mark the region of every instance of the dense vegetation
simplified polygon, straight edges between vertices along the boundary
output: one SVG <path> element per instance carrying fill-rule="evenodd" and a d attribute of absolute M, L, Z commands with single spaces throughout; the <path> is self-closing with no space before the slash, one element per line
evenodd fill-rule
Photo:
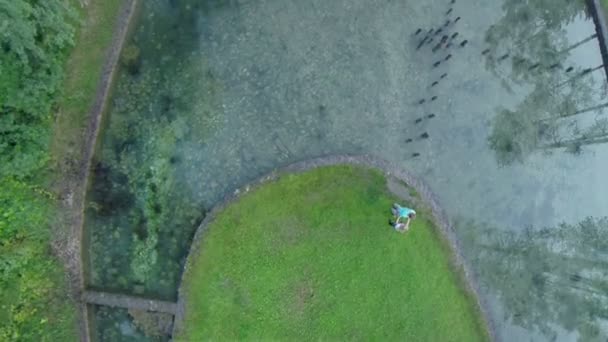
<path fill-rule="evenodd" d="M 514 108 L 501 108 L 494 120 L 492 132 L 488 139 L 490 147 L 495 151 L 499 163 L 506 164 L 523 161 L 535 151 L 550 153 L 562 150 L 579 155 L 589 146 L 608 143 L 608 120 L 602 114 L 608 105 L 604 98 L 604 89 L 592 76 L 594 72 L 601 73 L 604 81 L 603 65 L 589 64 L 581 67 L 571 63 L 570 56 L 585 43 L 592 41 L 597 44 L 595 32 L 573 44 L 565 39 L 551 39 L 561 35 L 565 25 L 574 21 L 585 8 L 585 1 L 564 1 L 561 5 L 547 5 L 545 1 L 530 1 L 526 2 L 508 1 L 503 6 L 504 16 L 484 34 L 486 46 L 492 51 L 511 51 L 511 70 L 505 69 L 497 58 L 486 56 L 486 66 L 503 81 L 503 85 L 513 92 L 523 86 L 529 88 L 527 96 Z M 605 8 L 608 1 L 601 0 Z"/>
<path fill-rule="evenodd" d="M 75 13 L 64 0 L 40 1 L 0 1 L 1 48 L 0 61 L 0 206 L 0 294 L 0 340 L 12 340 L 16 339 L 39 340 L 43 337 L 52 340 L 64 340 L 69 337 L 73 316 L 69 306 L 62 305 L 66 296 L 63 275 L 60 264 L 51 257 L 48 218 L 52 204 L 52 197 L 43 187 L 43 179 L 39 176 L 48 160 L 48 143 L 51 130 L 53 100 L 62 82 L 64 64 L 67 50 L 73 44 Z"/>
<path fill-rule="evenodd" d="M 48 172 L 52 160 L 62 157 L 50 152 L 49 143 L 54 134 L 60 135 L 66 132 L 53 132 L 60 110 L 69 110 L 70 105 L 65 100 L 66 75 L 77 89 L 86 83 L 83 77 L 76 76 L 73 70 L 66 72 L 66 61 L 72 51 L 77 54 L 86 47 L 80 42 L 101 37 L 99 35 L 87 36 L 79 28 L 80 19 L 88 21 L 91 10 L 104 9 L 96 12 L 97 22 L 87 29 L 108 32 L 102 25 L 113 26 L 118 0 L 108 1 L 101 5 L 97 2 L 84 9 L 79 6 L 77 1 L 59 0 L 0 0 L 0 340 L 53 341 L 76 340 L 75 315 L 68 293 L 62 266 L 53 253 L 50 242 L 54 237 L 50 227 L 56 213 L 56 196 L 50 185 L 53 180 Z M 94 91 L 82 93 L 87 108 L 76 113 L 83 121 Z M 103 49 L 109 44 L 109 39 L 98 39 L 95 43 Z M 76 40 L 79 46 L 74 51 L 72 48 Z"/>
<path fill-rule="evenodd" d="M 20 179 L 27 179 L 43 167 L 48 158 L 47 149 L 53 100 L 62 82 L 66 51 L 73 43 L 75 13 L 66 1 L 58 0 L 43 1 L 25 0 L 16 1 L 0 1 L 0 19 L 1 45 L 0 64 L 1 68 L 0 79 L 0 178 L 14 177 Z"/>
<path fill-rule="evenodd" d="M 201 247 L 191 259 L 183 284 L 187 300 L 184 330 L 176 339 L 186 341 L 213 340 L 325 340 L 330 339 L 438 341 L 479 341 L 487 338 L 474 304 L 458 284 L 458 277 L 448 265 L 449 254 L 429 219 L 429 213 L 421 207 L 410 231 L 403 236 L 388 226 L 389 208 L 396 198 L 386 190 L 385 177 L 375 171 L 349 166 L 338 166 L 318 169 L 301 175 L 287 175 L 246 195 L 225 209 L 208 228 Z"/>

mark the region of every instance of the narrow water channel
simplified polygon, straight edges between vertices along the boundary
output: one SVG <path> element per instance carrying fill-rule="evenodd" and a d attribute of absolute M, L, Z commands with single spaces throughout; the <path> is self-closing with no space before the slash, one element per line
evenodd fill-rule
<path fill-rule="evenodd" d="M 479 277 L 499 335 L 506 340 L 599 340 L 607 334 L 608 281 L 605 270 L 608 254 L 608 164 L 608 117 L 606 109 L 606 80 L 594 26 L 583 1 L 561 0 L 455 0 L 407 1 L 383 0 L 144 0 L 141 19 L 123 57 L 123 66 L 93 169 L 93 184 L 88 196 L 86 225 L 90 240 L 89 284 L 93 288 L 174 300 L 183 262 L 196 226 L 223 195 L 280 166 L 311 157 L 337 153 L 373 154 L 414 172 L 431 186 L 454 223 L 466 250 L 466 257 Z M 95 312 L 99 337 L 158 339 L 163 337 L 143 336 L 126 312 L 97 308 Z"/>

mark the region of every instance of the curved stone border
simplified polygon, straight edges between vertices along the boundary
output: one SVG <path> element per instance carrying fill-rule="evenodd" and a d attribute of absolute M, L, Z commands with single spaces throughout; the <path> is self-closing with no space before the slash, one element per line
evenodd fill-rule
<path fill-rule="evenodd" d="M 90 314 L 86 302 L 83 297 L 86 285 L 86 273 L 85 264 L 86 256 L 83 250 L 84 236 L 84 213 L 86 194 L 89 184 L 89 175 L 92 162 L 102 121 L 112 89 L 121 52 L 130 31 L 134 17 L 139 6 L 140 0 L 125 0 L 116 23 L 113 38 L 105 59 L 100 80 L 93 105 L 89 113 L 88 126 L 86 130 L 81 162 L 75 185 L 68 190 L 66 207 L 69 214 L 70 234 L 66 254 L 70 256 L 66 260 L 71 290 L 77 302 L 77 318 L 80 341 L 91 341 Z"/>
<path fill-rule="evenodd" d="M 432 221 L 439 229 L 450 245 L 453 266 L 462 269 L 466 287 L 475 297 L 477 306 L 481 312 L 483 320 L 492 340 L 497 342 L 498 338 L 496 333 L 495 326 L 489 315 L 488 304 L 480 295 L 478 284 L 474 275 L 467 265 L 463 256 L 461 247 L 455 234 L 453 225 L 439 204 L 437 197 L 426 183 L 411 173 L 385 160 L 369 155 L 336 155 L 307 160 L 295 163 L 276 170 L 239 189 L 228 195 L 210 211 L 197 229 L 185 264 L 178 294 L 178 300 L 173 332 L 173 336 L 177 336 L 177 332 L 181 330 L 184 316 L 187 297 L 183 287 L 184 277 L 189 270 L 192 255 L 198 255 L 203 237 L 208 227 L 223 210 L 234 201 L 250 191 L 264 184 L 278 179 L 283 175 L 291 173 L 301 173 L 321 167 L 340 165 L 356 165 L 380 170 L 388 177 L 393 177 L 404 182 L 416 190 L 424 203 L 432 213 Z"/>

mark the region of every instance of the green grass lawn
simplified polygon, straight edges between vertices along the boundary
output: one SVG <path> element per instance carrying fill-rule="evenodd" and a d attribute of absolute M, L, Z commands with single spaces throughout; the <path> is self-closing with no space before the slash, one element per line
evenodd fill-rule
<path fill-rule="evenodd" d="M 350 166 L 338 166 L 318 169 L 301 175 L 287 175 L 244 196 L 218 215 L 203 238 L 200 254 L 192 256 L 183 286 L 187 297 L 184 328 L 176 340 L 185 341 L 251 339 L 330 339 L 436 341 L 481 341 L 489 339 L 481 317 L 470 294 L 464 292 L 460 276 L 450 268 L 448 250 L 423 208 L 416 208 L 420 213 L 407 234 L 399 234 L 388 225 L 390 205 L 397 200 L 386 190 L 385 179 L 379 172 Z"/>
<path fill-rule="evenodd" d="M 0 178 L 0 341 L 74 341 L 78 340 L 75 319 L 74 303 L 70 300 L 62 266 L 52 253 L 50 245 L 51 232 L 48 226 L 48 219 L 52 209 L 52 201 L 38 189 L 34 189 L 20 181 Z"/>
<path fill-rule="evenodd" d="M 81 165 L 77 161 L 81 158 L 82 146 L 86 140 L 85 133 L 91 109 L 101 77 L 107 50 L 111 44 L 116 22 L 123 2 L 119 0 L 91 0 L 86 7 L 81 7 L 79 0 L 71 0 L 72 5 L 79 10 L 81 24 L 78 28 L 75 45 L 66 64 L 66 72 L 64 84 L 61 93 L 57 100 L 57 110 L 55 123 L 53 129 L 54 133 L 51 145 L 51 158 L 55 165 L 56 171 L 61 175 L 71 175 L 77 172 L 76 166 Z"/>

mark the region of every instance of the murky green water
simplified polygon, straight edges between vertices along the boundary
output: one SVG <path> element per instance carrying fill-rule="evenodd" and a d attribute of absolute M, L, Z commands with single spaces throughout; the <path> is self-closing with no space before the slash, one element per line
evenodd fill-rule
<path fill-rule="evenodd" d="M 156 330 L 151 324 L 147 326 L 141 321 L 136 322 L 131 314 L 125 309 L 119 309 L 100 306 L 92 306 L 91 310 L 94 316 L 95 324 L 94 340 L 98 341 L 127 342 L 143 342 L 147 341 L 160 342 L 170 341 L 169 336 Z M 148 329 L 146 333 L 146 327 L 153 327 Z"/>
<path fill-rule="evenodd" d="M 467 257 L 480 278 L 498 333 L 506 340 L 606 340 L 608 312 L 608 223 L 601 218 L 608 215 L 608 151 L 605 101 L 606 81 L 597 41 L 593 22 L 587 17 L 582 1 L 550 0 L 509 1 L 493 0 L 422 1 L 356 0 L 233 0 L 229 1 L 157 0 L 144 2 L 142 18 L 132 43 L 141 53 L 140 63 L 134 62 L 122 73 L 95 167 L 87 214 L 91 243 L 90 286 L 174 300 L 182 264 L 194 230 L 207 210 L 226 193 L 281 165 L 314 156 L 341 153 L 371 153 L 417 172 L 433 189 L 457 226 L 457 233 L 465 245 Z M 429 44 L 416 48 L 430 28 L 443 30 Z M 445 34 L 453 46 L 432 51 Z"/>

